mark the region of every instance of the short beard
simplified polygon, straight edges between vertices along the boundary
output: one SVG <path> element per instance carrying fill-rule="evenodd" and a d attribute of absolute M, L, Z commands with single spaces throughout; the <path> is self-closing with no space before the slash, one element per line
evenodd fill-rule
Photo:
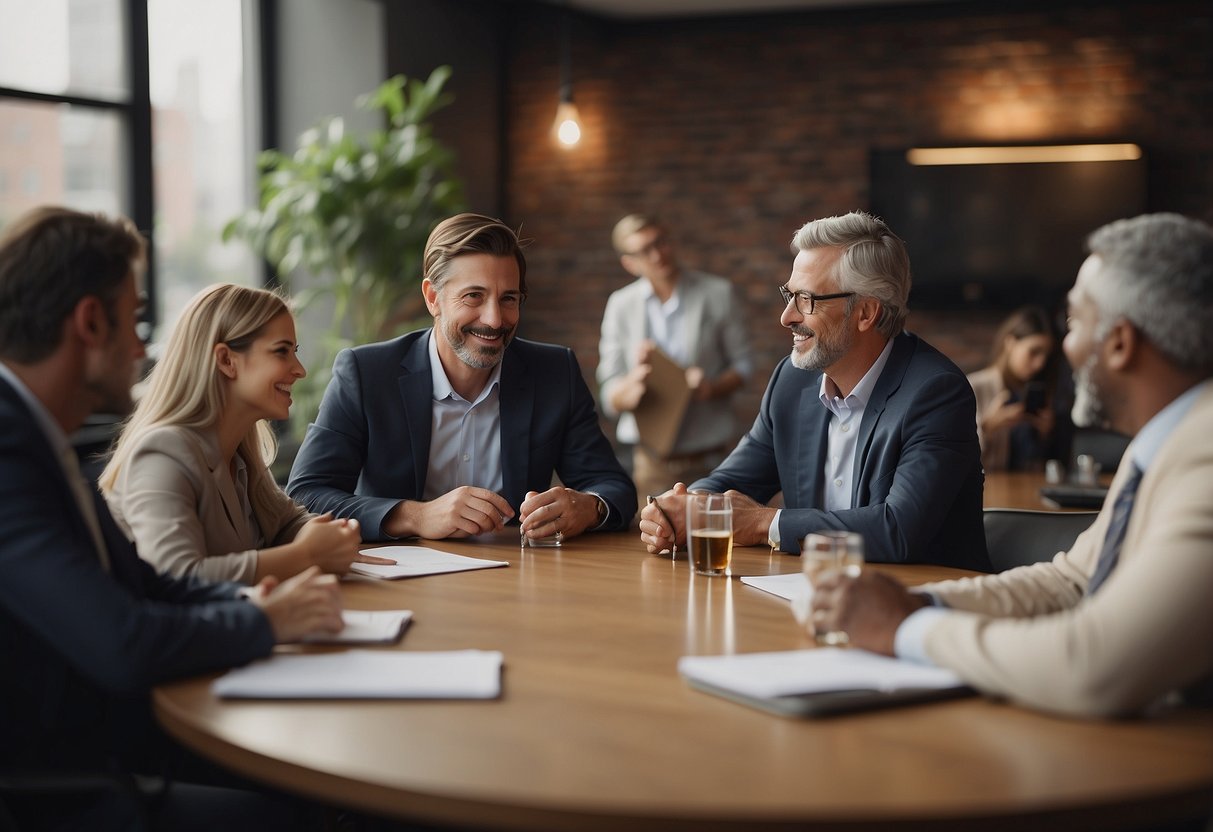
<path fill-rule="evenodd" d="M 468 366 L 477 369 L 491 369 L 501 362 L 506 345 L 510 342 L 513 327 L 506 327 L 496 329 L 480 328 L 479 332 L 483 335 L 502 335 L 500 348 L 486 347 L 471 347 L 463 336 L 477 328 L 468 326 L 460 332 L 455 332 L 444 327 L 444 333 L 450 345 L 460 360 Z"/>
<path fill-rule="evenodd" d="M 854 342 L 854 333 L 840 329 L 838 337 L 828 337 L 807 327 L 799 326 L 791 329 L 792 334 L 813 336 L 814 340 L 812 348 L 806 353 L 793 348 L 790 356 L 792 365 L 803 370 L 824 370 L 839 361 L 851 348 Z"/>
<path fill-rule="evenodd" d="M 1071 413 L 1071 418 L 1075 426 L 1083 428 L 1102 428 L 1109 424 L 1109 420 L 1103 395 L 1094 379 L 1094 369 L 1098 353 L 1094 351 L 1074 374 L 1075 398 Z"/>

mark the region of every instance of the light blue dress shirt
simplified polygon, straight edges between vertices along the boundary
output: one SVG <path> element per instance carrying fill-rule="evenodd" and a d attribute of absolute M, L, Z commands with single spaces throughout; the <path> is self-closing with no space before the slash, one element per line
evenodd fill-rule
<path fill-rule="evenodd" d="M 824 373 L 821 378 L 819 401 L 832 414 L 828 426 L 827 457 L 825 463 L 824 511 L 847 510 L 853 508 L 852 486 L 855 466 L 857 443 L 864 412 L 874 389 L 888 361 L 894 341 L 890 338 L 872 365 L 846 398 L 837 396 L 838 388 Z M 769 539 L 772 545 L 779 545 L 779 518 L 782 511 L 777 511 L 769 529 Z"/>
<path fill-rule="evenodd" d="M 460 486 L 474 486 L 501 493 L 503 489 L 503 475 L 500 442 L 500 361 L 493 369 L 488 382 L 475 401 L 469 402 L 454 391 L 439 359 L 436 339 L 441 336 L 435 329 L 430 332 L 428 347 L 431 367 L 433 399 L 430 450 L 423 499 L 429 502 Z"/>

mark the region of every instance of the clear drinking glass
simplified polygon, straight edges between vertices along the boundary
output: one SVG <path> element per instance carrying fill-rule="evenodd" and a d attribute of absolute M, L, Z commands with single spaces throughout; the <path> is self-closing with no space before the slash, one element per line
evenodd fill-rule
<path fill-rule="evenodd" d="M 564 537 L 562 532 L 558 531 L 554 534 L 546 537 L 538 538 L 531 538 L 525 532 L 520 529 L 521 533 L 521 544 L 522 548 L 556 548 L 561 547 Z"/>
<path fill-rule="evenodd" d="M 809 583 L 815 586 L 818 577 L 831 572 L 840 572 L 856 578 L 861 572 L 864 562 L 864 547 L 862 535 L 855 532 L 831 530 L 808 534 L 803 540 L 801 550 L 802 570 Z M 805 624 L 815 636 L 818 643 L 826 645 L 845 645 L 848 641 L 847 633 L 841 631 L 815 632 L 810 615 L 806 617 Z"/>
<path fill-rule="evenodd" d="M 687 496 L 687 546 L 690 565 L 698 575 L 717 576 L 726 574 L 730 566 L 733 541 L 731 496 L 720 494 L 692 493 Z"/>

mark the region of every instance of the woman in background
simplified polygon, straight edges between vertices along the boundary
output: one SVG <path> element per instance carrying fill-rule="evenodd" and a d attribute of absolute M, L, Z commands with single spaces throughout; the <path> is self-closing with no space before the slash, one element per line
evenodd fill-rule
<path fill-rule="evenodd" d="M 1052 323 L 1047 312 L 1040 307 L 1028 306 L 1016 310 L 1000 326 L 994 338 L 990 365 L 967 376 L 975 392 L 977 404 L 977 425 L 985 471 L 1020 470 L 1031 467 L 1044 459 L 1054 424 L 1051 384 L 1046 378 L 1054 363 L 1057 341 Z"/>
<path fill-rule="evenodd" d="M 283 298 L 269 291 L 221 283 L 203 290 L 185 308 L 137 406 L 116 443 L 98 483 L 116 517 L 143 557 L 160 572 L 255 584 L 269 574 L 283 580 L 314 565 L 329 573 L 345 574 L 354 561 L 386 562 L 360 556 L 358 523 L 311 515 L 287 496 L 275 482 L 267 467 L 277 449 L 268 421 L 287 419 L 293 384 L 307 374 L 296 355 L 295 322 Z"/>

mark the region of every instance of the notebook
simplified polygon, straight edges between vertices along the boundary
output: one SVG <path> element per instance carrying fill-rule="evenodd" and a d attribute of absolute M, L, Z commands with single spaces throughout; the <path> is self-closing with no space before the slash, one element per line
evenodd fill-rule
<path fill-rule="evenodd" d="M 815 717 L 972 695 L 974 691 L 949 670 L 919 665 L 857 649 L 820 648 L 803 650 L 718 656 L 682 657 L 678 669 L 691 687 L 755 708 L 788 717 Z"/>

